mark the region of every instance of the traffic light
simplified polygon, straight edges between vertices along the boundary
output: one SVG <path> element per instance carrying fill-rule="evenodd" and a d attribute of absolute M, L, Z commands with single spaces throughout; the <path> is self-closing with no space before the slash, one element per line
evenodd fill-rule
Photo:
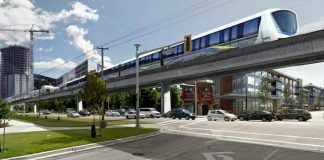
<path fill-rule="evenodd" d="M 186 53 L 190 53 L 192 50 L 192 44 L 191 35 L 185 35 L 184 40 L 184 52 Z"/>

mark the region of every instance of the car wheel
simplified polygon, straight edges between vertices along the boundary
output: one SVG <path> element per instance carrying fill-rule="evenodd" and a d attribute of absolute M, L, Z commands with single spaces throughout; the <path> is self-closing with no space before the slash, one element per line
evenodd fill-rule
<path fill-rule="evenodd" d="M 173 116 L 172 115 L 172 119 L 175 119 L 177 117 Z"/>
<path fill-rule="evenodd" d="M 242 117 L 238 118 L 241 120 L 239 121 L 244 121 L 244 118 Z"/>
<path fill-rule="evenodd" d="M 297 117 L 298 121 L 304 121 L 304 117 L 298 117 L 298 119 Z"/>
<path fill-rule="evenodd" d="M 179 120 L 181 120 L 181 117 L 178 117 Z"/>
<path fill-rule="evenodd" d="M 127 117 L 126 115 L 126 119 L 129 119 L 128 115 Z"/>
<path fill-rule="evenodd" d="M 280 121 L 280 118 L 276 116 L 274 120 L 276 121 Z"/>
<path fill-rule="evenodd" d="M 189 120 L 189 116 L 186 116 L 185 119 L 188 120 Z"/>
<path fill-rule="evenodd" d="M 212 121 L 212 118 L 210 117 L 207 118 L 208 121 Z"/>
<path fill-rule="evenodd" d="M 195 117 L 192 117 L 192 120 L 195 120 Z"/>
<path fill-rule="evenodd" d="M 229 121 L 229 118 L 227 117 L 224 118 L 225 121 Z"/>
<path fill-rule="evenodd" d="M 266 122 L 268 120 L 264 117 L 263 116 L 261 120 L 263 121 L 261 122 Z"/>
<path fill-rule="evenodd" d="M 150 118 L 154 118 L 154 117 L 151 113 Z"/>
<path fill-rule="evenodd" d="M 168 116 L 164 115 L 162 116 L 165 118 Z"/>

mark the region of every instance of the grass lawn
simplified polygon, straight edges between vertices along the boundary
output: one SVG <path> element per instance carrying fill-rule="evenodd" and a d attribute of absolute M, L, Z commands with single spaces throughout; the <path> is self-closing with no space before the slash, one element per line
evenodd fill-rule
<path fill-rule="evenodd" d="M 0 159 L 5 158 L 19 156 L 24 155 L 46 151 L 58 149 L 68 147 L 86 144 L 105 141 L 126 137 L 148 133 L 152 132 L 157 131 L 157 129 L 147 128 L 114 128 L 112 129 L 106 129 L 102 130 L 102 137 L 92 138 L 90 136 L 90 130 L 77 130 L 55 131 L 29 132 L 25 133 L 15 133 L 6 135 L 6 143 L 5 147 L 7 151 L 3 153 L 0 153 Z M 97 130 L 97 134 L 100 132 Z"/>
<path fill-rule="evenodd" d="M 43 115 L 39 118 L 36 117 L 36 115 L 28 115 L 28 117 L 27 117 L 24 115 L 16 115 L 12 116 L 12 119 L 18 120 L 31 123 L 42 126 L 49 127 L 83 127 L 92 125 L 93 121 L 93 119 L 87 118 L 74 118 L 60 117 L 60 120 L 57 120 L 57 116 L 47 116 L 47 119 L 45 119 Z M 117 125 L 130 124 L 134 124 L 135 122 L 136 121 L 126 120 L 108 120 L 108 125 Z M 100 124 L 99 123 L 98 119 L 96 119 L 96 125 Z"/>

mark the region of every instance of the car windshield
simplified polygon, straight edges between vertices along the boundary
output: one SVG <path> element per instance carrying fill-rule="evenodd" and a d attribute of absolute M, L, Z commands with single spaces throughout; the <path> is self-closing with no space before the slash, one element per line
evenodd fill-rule
<path fill-rule="evenodd" d="M 192 113 L 186 109 L 181 110 L 185 113 Z"/>

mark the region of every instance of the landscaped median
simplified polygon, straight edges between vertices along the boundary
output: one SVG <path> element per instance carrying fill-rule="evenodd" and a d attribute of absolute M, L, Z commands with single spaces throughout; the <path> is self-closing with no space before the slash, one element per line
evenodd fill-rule
<path fill-rule="evenodd" d="M 107 141 L 122 138 L 150 133 L 158 130 L 159 129 L 147 128 L 113 128 L 109 129 L 102 129 L 102 136 L 95 138 L 91 138 L 90 134 L 90 130 L 76 130 L 54 131 L 31 132 L 23 133 L 15 133 L 6 135 L 6 152 L 0 154 L 0 159 L 24 155 L 41 152 L 63 148 L 74 146 L 82 145 L 92 143 Z"/>
<path fill-rule="evenodd" d="M 47 116 L 46 120 L 45 117 L 46 116 L 42 116 L 38 118 L 37 119 L 37 115 L 13 115 L 12 118 L 13 119 L 26 122 L 32 123 L 40 126 L 49 127 L 85 127 L 89 126 L 90 127 L 93 123 L 93 119 L 89 118 L 72 118 L 62 117 L 62 115 L 59 119 L 61 120 L 58 120 L 58 116 Z M 118 125 L 131 124 L 135 124 L 135 121 L 127 120 L 108 120 L 108 125 Z M 99 121 L 97 118 L 96 120 L 96 124 L 97 126 L 99 125 Z"/>

